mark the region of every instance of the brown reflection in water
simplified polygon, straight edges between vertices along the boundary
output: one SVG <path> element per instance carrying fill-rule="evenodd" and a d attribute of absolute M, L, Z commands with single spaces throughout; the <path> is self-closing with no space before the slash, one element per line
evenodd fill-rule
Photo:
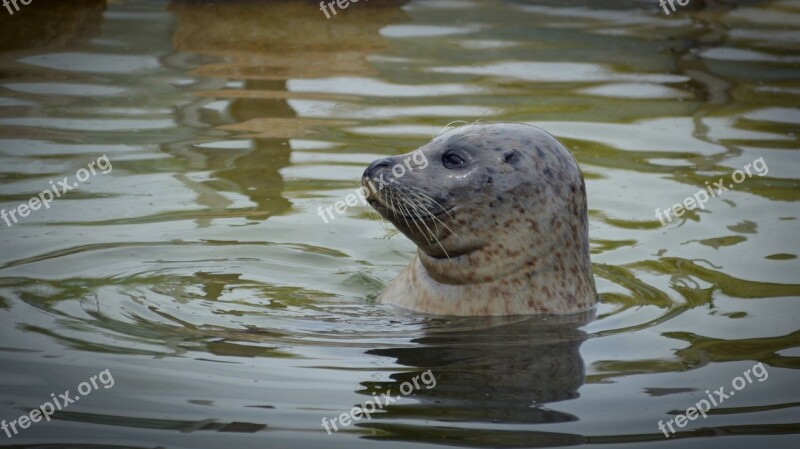
<path fill-rule="evenodd" d="M 20 57 L 40 53 L 65 51 L 79 51 L 90 47 L 90 40 L 100 35 L 103 24 L 103 14 L 106 9 L 106 0 L 94 0 L 56 1 L 38 0 L 26 6 L 17 1 L 20 9 L 11 16 L 0 0 L 0 76 L 3 82 L 34 82 L 44 80 L 68 80 L 74 78 L 74 74 L 29 65 L 18 61 Z M 0 135 L 5 138 L 32 139 L 63 139 L 74 138 L 74 132 L 63 130 L 2 125 L 0 129 Z M 26 108 L 2 108 L 1 117 L 19 117 Z"/>
<path fill-rule="evenodd" d="M 366 56 L 388 47 L 388 42 L 378 32 L 383 26 L 403 20 L 407 16 L 399 9 L 406 1 L 359 3 L 352 6 L 334 19 L 326 20 L 319 9 L 319 2 L 279 1 L 268 2 L 228 1 L 201 2 L 191 1 L 173 1 L 169 8 L 177 17 L 178 25 L 173 38 L 173 46 L 178 50 L 222 57 L 225 61 L 205 65 L 195 70 L 194 74 L 205 77 L 263 80 L 281 80 L 337 76 L 364 76 L 374 72 Z"/>
<path fill-rule="evenodd" d="M 380 429 L 386 433 L 382 436 L 366 438 L 434 442 L 448 441 L 452 444 L 470 444 L 535 447 L 543 445 L 579 444 L 584 438 L 578 435 L 536 431 L 535 426 L 525 431 L 508 431 L 488 432 L 484 429 L 468 429 L 458 423 L 468 422 L 532 424 L 554 423 L 576 421 L 577 417 L 554 408 L 558 402 L 579 397 L 578 389 L 585 383 L 585 371 L 579 348 L 587 336 L 579 327 L 593 319 L 593 312 L 569 317 L 533 317 L 506 324 L 499 318 L 493 327 L 478 330 L 468 329 L 428 334 L 414 341 L 419 346 L 371 350 L 368 354 L 394 358 L 398 364 L 420 369 L 392 375 L 393 382 L 363 382 L 365 395 L 385 393 L 389 388 L 392 397 L 398 396 L 401 384 L 430 369 L 436 378 L 436 386 L 428 389 L 424 386 L 412 393 L 413 399 L 402 399 L 384 408 L 385 413 L 360 425 L 370 428 Z M 454 423 L 452 427 L 442 424 L 434 430 L 421 431 L 417 426 L 392 422 L 391 418 L 417 421 L 434 420 Z"/>
<path fill-rule="evenodd" d="M 286 101 L 294 97 L 315 98 L 311 95 L 295 94 L 288 91 L 287 83 L 289 79 L 342 76 L 367 76 L 375 73 L 367 60 L 368 55 L 387 47 L 388 42 L 378 34 L 381 27 L 406 17 L 399 7 L 406 2 L 379 2 L 355 4 L 331 21 L 319 11 L 319 2 L 173 1 L 168 9 L 178 18 L 172 44 L 176 50 L 221 58 L 196 68 L 191 74 L 204 78 L 232 80 L 241 80 L 243 85 L 241 89 L 217 89 L 197 93 L 201 97 L 210 97 L 231 102 L 224 116 L 205 120 L 208 124 L 224 130 L 244 133 L 253 140 L 253 148 L 246 153 L 209 149 L 200 150 L 214 171 L 214 178 L 228 182 L 258 205 L 256 211 L 244 214 L 251 219 L 262 220 L 290 209 L 290 202 L 281 196 L 285 184 L 279 171 L 290 164 L 290 147 L 288 139 L 310 134 L 315 127 L 343 125 L 347 122 L 300 118 Z M 214 188 L 225 190 L 224 183 L 215 183 Z M 316 98 L 325 98 L 324 92 Z"/>
<path fill-rule="evenodd" d="M 76 50 L 87 46 L 88 41 L 100 34 L 106 4 L 105 0 L 84 0 L 54 1 L 38 0 L 26 6 L 18 1 L 20 9 L 12 15 L 8 14 L 8 9 L 0 4 L 0 52 L 5 52 L 31 48 Z"/>

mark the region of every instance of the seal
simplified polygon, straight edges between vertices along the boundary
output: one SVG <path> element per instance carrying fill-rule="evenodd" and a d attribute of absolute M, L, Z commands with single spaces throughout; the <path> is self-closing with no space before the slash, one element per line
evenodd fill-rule
<path fill-rule="evenodd" d="M 367 202 L 384 218 L 391 222 L 418 247 L 417 253 L 407 267 L 379 295 L 378 302 L 435 315 L 484 316 L 579 313 L 591 309 L 597 301 L 589 251 L 587 203 L 583 176 L 573 155 L 550 134 L 534 126 L 516 123 L 482 123 L 463 126 L 444 132 L 414 152 L 371 162 L 361 178 Z M 417 170 L 395 170 L 402 161 L 421 152 L 430 163 Z"/>

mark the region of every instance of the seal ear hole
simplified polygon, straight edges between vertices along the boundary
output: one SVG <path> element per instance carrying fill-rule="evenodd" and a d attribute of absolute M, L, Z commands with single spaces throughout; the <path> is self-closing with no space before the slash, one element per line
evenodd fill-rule
<path fill-rule="evenodd" d="M 511 151 L 504 154 L 504 162 L 508 163 L 515 159 L 518 155 L 516 151 Z"/>

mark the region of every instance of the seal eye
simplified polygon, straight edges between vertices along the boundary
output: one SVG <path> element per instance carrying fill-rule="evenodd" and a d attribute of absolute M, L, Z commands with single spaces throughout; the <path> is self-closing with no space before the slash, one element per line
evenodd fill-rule
<path fill-rule="evenodd" d="M 462 156 L 452 151 L 445 153 L 442 157 L 442 161 L 445 167 L 451 169 L 459 168 L 466 164 L 467 161 Z"/>

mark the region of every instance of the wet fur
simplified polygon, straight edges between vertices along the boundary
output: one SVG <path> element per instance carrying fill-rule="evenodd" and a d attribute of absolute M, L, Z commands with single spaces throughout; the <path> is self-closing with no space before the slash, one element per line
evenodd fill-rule
<path fill-rule="evenodd" d="M 379 213 L 418 245 L 418 252 L 411 262 L 379 297 L 378 301 L 425 313 L 444 315 L 572 314 L 593 308 L 597 298 L 589 253 L 586 197 L 584 180 L 576 161 L 563 145 L 543 130 L 529 125 L 512 123 L 488 123 L 467 125 L 444 132 L 420 149 L 431 164 L 424 169 L 408 172 L 380 191 L 371 190 L 369 200 Z M 442 155 L 453 150 L 472 156 L 468 168 L 452 171 L 443 166 Z M 399 162 L 409 155 L 392 158 Z M 361 181 L 368 187 L 369 176 Z M 393 178 L 390 171 L 385 179 Z"/>

